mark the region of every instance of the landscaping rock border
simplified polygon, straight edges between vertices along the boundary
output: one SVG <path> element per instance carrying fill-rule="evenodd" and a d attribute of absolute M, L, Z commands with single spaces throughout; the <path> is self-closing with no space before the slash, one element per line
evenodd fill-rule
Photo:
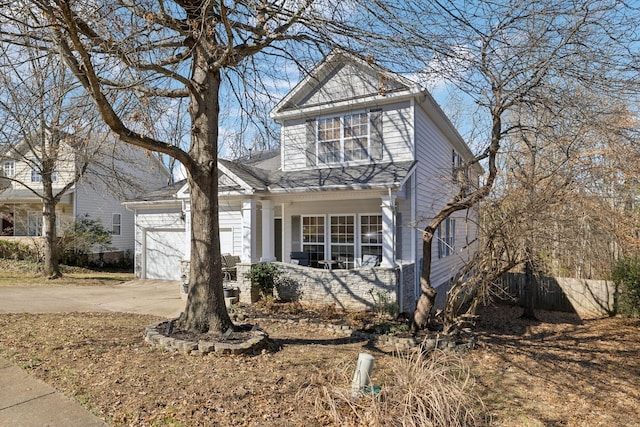
<path fill-rule="evenodd" d="M 353 329 L 349 326 L 336 324 L 318 322 L 308 318 L 294 319 L 287 319 L 263 317 L 251 317 L 251 323 L 263 322 L 296 323 L 312 325 L 316 327 L 333 331 L 337 333 L 342 333 L 347 337 L 352 337 L 355 339 L 364 339 L 378 342 L 384 345 L 390 345 L 401 351 L 416 349 L 420 347 L 424 350 L 429 350 L 438 349 L 463 353 L 475 348 L 476 337 L 472 336 L 466 340 L 457 340 L 453 337 L 442 335 L 438 335 L 421 340 L 418 340 L 414 337 L 400 337 L 392 335 L 386 335 L 371 333 L 366 333 L 362 331 Z M 243 315 L 241 319 L 236 316 L 236 320 L 243 320 L 247 319 Z"/>
<path fill-rule="evenodd" d="M 268 346 L 268 334 L 260 330 L 250 330 L 252 337 L 242 342 L 238 343 L 219 341 L 211 341 L 199 340 L 198 342 L 180 339 L 164 335 L 157 330 L 168 322 L 163 321 L 146 327 L 144 334 L 144 340 L 153 346 L 187 355 L 194 355 L 201 356 L 212 353 L 223 355 L 254 354 L 258 353 Z"/>
<path fill-rule="evenodd" d="M 234 321 L 244 321 L 249 320 L 253 323 L 266 322 L 309 325 L 319 328 L 329 330 L 342 335 L 346 338 L 351 337 L 355 340 L 366 340 L 375 341 L 384 345 L 394 346 L 398 351 L 407 351 L 420 348 L 424 351 L 437 349 L 462 353 L 466 352 L 474 348 L 477 337 L 473 336 L 466 340 L 457 340 L 452 337 L 444 335 L 437 335 L 420 341 L 413 337 L 399 337 L 392 335 L 384 335 L 354 330 L 350 326 L 320 322 L 306 318 L 295 319 L 260 317 L 250 317 L 236 314 L 232 316 Z M 151 345 L 171 351 L 175 351 L 183 354 L 200 356 L 212 353 L 221 354 L 257 354 L 268 346 L 268 334 L 261 330 L 257 329 L 251 331 L 253 336 L 244 342 L 235 343 L 220 341 L 189 341 L 164 335 L 158 331 L 159 326 L 166 325 L 168 321 L 163 321 L 146 327 L 144 334 L 144 340 Z"/>

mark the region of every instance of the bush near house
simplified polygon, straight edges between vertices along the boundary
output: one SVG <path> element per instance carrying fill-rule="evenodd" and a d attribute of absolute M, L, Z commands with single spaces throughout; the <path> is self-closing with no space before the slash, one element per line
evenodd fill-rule
<path fill-rule="evenodd" d="M 25 260 L 35 262 L 39 261 L 39 253 L 37 248 L 31 246 L 23 243 L 6 240 L 0 240 L 0 258 L 16 260 Z"/>
<path fill-rule="evenodd" d="M 62 234 L 58 242 L 61 262 L 68 265 L 83 266 L 90 265 L 89 256 L 96 247 L 100 253 L 102 253 L 111 249 L 111 234 L 104 227 L 99 219 L 93 219 L 87 215 L 75 218 L 77 219 Z M 97 261 L 101 264 L 101 259 Z"/>
<path fill-rule="evenodd" d="M 622 258 L 616 263 L 612 271 L 612 279 L 617 286 L 618 292 L 616 303 L 616 312 L 624 316 L 638 318 L 640 317 L 640 260 L 637 258 Z"/>
<path fill-rule="evenodd" d="M 250 270 L 245 275 L 249 280 L 250 278 L 252 288 L 257 289 L 262 297 L 273 297 L 273 291 L 283 272 L 275 264 L 269 263 L 259 263 L 252 266 Z"/>

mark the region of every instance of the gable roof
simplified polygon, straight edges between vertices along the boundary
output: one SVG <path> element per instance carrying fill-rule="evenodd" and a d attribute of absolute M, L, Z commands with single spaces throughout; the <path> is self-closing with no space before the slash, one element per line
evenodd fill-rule
<path fill-rule="evenodd" d="M 321 62 L 300 82 L 271 110 L 270 115 L 275 120 L 283 121 L 288 119 L 313 118 L 320 114 L 326 114 L 333 110 L 342 110 L 355 107 L 360 108 L 378 107 L 385 104 L 407 100 L 413 100 L 416 106 L 422 110 L 444 134 L 454 149 L 467 161 L 472 161 L 476 158 L 462 137 L 427 89 L 399 74 L 377 65 L 372 61 L 338 49 L 333 51 Z M 483 168 L 474 162 L 473 167 L 478 174 L 483 174 Z"/>
<path fill-rule="evenodd" d="M 411 98 L 423 90 L 419 85 L 404 77 L 377 65 L 371 61 L 350 53 L 338 49 L 333 51 L 321 62 L 280 101 L 270 112 L 270 116 L 276 120 L 283 120 L 291 117 L 314 114 L 318 109 L 338 108 L 357 104 L 361 108 L 377 105 L 406 98 Z M 330 80 L 336 84 L 327 85 Z"/>

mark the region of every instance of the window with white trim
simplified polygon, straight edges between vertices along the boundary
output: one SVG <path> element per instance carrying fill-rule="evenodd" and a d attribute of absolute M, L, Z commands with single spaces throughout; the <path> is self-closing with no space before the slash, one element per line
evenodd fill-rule
<path fill-rule="evenodd" d="M 35 157 L 30 159 L 31 169 L 31 182 L 42 182 L 42 174 L 41 176 L 42 169 L 42 165 L 40 161 Z M 51 173 L 51 182 L 57 182 L 57 173 L 54 169 Z"/>
<path fill-rule="evenodd" d="M 363 258 L 369 255 L 375 255 L 378 259 L 378 263 L 380 263 L 382 259 L 382 215 L 360 215 L 360 234 L 361 254 Z"/>
<path fill-rule="evenodd" d="M 302 250 L 309 254 L 309 266 L 314 267 L 319 267 L 318 261 L 325 259 L 325 216 L 302 216 Z"/>
<path fill-rule="evenodd" d="M 369 157 L 369 119 L 367 111 L 339 116 L 322 118 L 317 121 L 317 152 L 319 163 L 330 164 L 353 161 L 367 160 Z"/>
<path fill-rule="evenodd" d="M 41 165 L 38 159 L 34 158 L 30 158 L 31 170 L 31 182 L 42 182 L 41 169 Z"/>
<path fill-rule="evenodd" d="M 121 220 L 122 222 L 121 214 L 117 213 L 113 213 L 115 214 L 112 214 L 112 223 L 111 234 L 116 236 L 120 236 L 121 234 Z"/>
<path fill-rule="evenodd" d="M 3 176 L 9 178 L 13 178 L 15 175 L 15 161 L 13 160 L 8 160 L 3 162 Z"/>
<path fill-rule="evenodd" d="M 440 224 L 437 230 L 438 258 L 442 258 L 454 254 L 455 248 L 455 219 L 448 218 Z"/>
<path fill-rule="evenodd" d="M 350 269 L 354 268 L 355 252 L 355 216 L 351 215 L 332 215 L 330 218 L 330 227 L 331 259 L 337 261 L 340 267 Z"/>

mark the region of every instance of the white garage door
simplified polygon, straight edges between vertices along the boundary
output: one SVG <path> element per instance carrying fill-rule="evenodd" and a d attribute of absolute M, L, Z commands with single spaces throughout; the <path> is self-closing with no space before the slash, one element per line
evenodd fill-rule
<path fill-rule="evenodd" d="M 185 229 L 153 229 L 147 230 L 145 242 L 146 245 L 145 256 L 146 267 L 145 272 L 145 278 L 150 279 L 181 280 L 180 265 L 180 260 L 184 257 L 185 237 Z"/>

